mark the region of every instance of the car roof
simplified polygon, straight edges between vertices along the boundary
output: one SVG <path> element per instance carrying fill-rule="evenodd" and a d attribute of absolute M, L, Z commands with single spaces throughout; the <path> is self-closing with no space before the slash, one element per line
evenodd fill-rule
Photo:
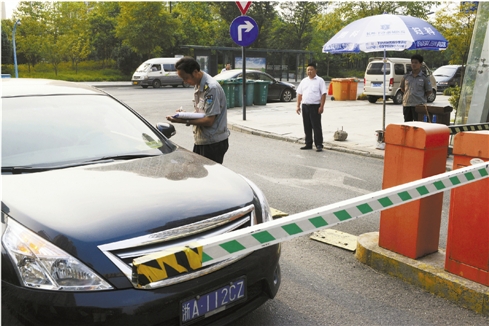
<path fill-rule="evenodd" d="M 45 79 L 21 78 L 1 78 L 2 92 L 2 97 L 15 97 L 24 96 L 47 95 L 67 95 L 69 94 L 74 95 L 101 94 L 105 94 L 105 93 L 91 86 L 79 83 L 69 82 L 57 80 Z"/>

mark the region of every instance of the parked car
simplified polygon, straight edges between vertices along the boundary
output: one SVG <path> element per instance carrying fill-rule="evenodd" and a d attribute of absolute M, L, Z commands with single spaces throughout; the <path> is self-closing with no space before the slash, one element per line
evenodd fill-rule
<path fill-rule="evenodd" d="M 385 71 L 385 83 L 386 81 L 385 93 L 386 99 L 392 99 L 395 104 L 402 104 L 403 95 L 399 88 L 402 77 L 411 71 L 411 59 L 407 58 L 385 58 L 387 59 Z M 375 103 L 379 99 L 383 97 L 384 87 L 384 63 L 382 57 L 369 58 L 369 63 L 365 71 L 364 84 L 364 93 L 370 103 Z M 432 87 L 432 92 L 426 102 L 431 103 L 435 101 L 437 88 L 436 81 L 431 71 L 427 65 L 423 63 L 421 70 L 429 77 Z"/>
<path fill-rule="evenodd" d="M 296 86 L 290 83 L 277 80 L 267 73 L 261 71 L 255 70 L 250 70 L 246 69 L 246 80 L 259 80 L 268 81 L 270 84 L 268 90 L 267 102 L 278 100 L 285 102 L 289 102 L 296 97 Z M 242 78 L 242 69 L 234 69 L 230 70 L 224 71 L 214 77 L 218 81 Z"/>
<path fill-rule="evenodd" d="M 460 84 L 462 80 L 462 76 L 465 70 L 462 65 L 446 65 L 438 68 L 432 73 L 436 81 L 437 89 L 438 92 L 442 92 L 446 89 L 450 87 L 461 86 Z"/>
<path fill-rule="evenodd" d="M 171 124 L 163 123 L 154 127 L 132 109 L 103 91 L 82 84 L 40 79 L 2 79 L 2 267 L 2 322 L 6 325 L 24 324 L 31 325 L 176 325 L 229 323 L 274 297 L 280 286 L 279 245 L 270 246 L 248 254 L 235 256 L 220 263 L 140 286 L 131 273 L 133 260 L 141 256 L 271 220 L 270 208 L 262 191 L 251 181 L 214 162 L 180 147 L 169 140 L 175 129 Z M 201 304 L 200 298 L 212 299 L 212 304 Z"/>

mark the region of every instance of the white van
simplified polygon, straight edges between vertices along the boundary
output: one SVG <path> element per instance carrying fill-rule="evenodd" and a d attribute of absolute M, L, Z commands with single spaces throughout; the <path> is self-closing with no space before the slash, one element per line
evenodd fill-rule
<path fill-rule="evenodd" d="M 154 88 L 158 88 L 165 85 L 170 85 L 177 88 L 179 84 L 185 87 L 191 86 L 185 83 L 178 75 L 174 64 L 181 58 L 152 58 L 142 63 L 135 72 L 132 77 L 132 85 L 138 85 L 144 88 L 148 88 L 148 86 L 152 86 Z"/>
<path fill-rule="evenodd" d="M 386 85 L 385 91 L 386 99 L 392 99 L 395 104 L 402 104 L 403 95 L 399 88 L 402 77 L 406 74 L 411 71 L 411 58 L 386 58 L 386 71 L 385 75 Z M 370 103 L 374 103 L 379 99 L 383 97 L 384 67 L 383 57 L 374 57 L 369 59 L 369 63 L 365 72 L 364 83 L 364 93 L 367 97 Z M 433 89 L 431 94 L 426 101 L 430 103 L 434 102 L 436 98 L 436 90 L 437 86 L 436 81 L 431 71 L 424 62 L 422 65 L 422 70 L 429 78 Z"/>

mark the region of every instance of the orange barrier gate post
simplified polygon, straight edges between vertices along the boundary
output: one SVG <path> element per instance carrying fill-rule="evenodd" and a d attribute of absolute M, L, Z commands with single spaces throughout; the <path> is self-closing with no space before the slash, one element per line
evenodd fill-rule
<path fill-rule="evenodd" d="M 385 131 L 385 151 L 383 181 L 382 188 L 384 189 L 446 172 L 446 162 L 449 140 L 449 129 L 446 125 L 418 122 L 407 122 L 403 124 L 389 124 Z M 390 209 L 381 212 L 379 235 L 379 246 L 410 258 L 415 259 L 438 251 L 443 196 L 443 192 Z M 422 192 L 427 190 L 422 187 L 416 190 Z M 407 191 L 404 196 L 411 196 Z"/>
<path fill-rule="evenodd" d="M 455 188 L 451 190 L 447 243 L 445 265 L 445 270 L 449 272 L 482 284 L 489 287 L 489 180 L 485 179 L 468 185 Z M 481 131 L 479 132 L 465 132 L 459 133 L 454 137 L 453 150 L 454 161 L 453 170 L 472 165 L 471 161 L 477 163 L 478 159 L 489 162 L 489 131 Z"/>

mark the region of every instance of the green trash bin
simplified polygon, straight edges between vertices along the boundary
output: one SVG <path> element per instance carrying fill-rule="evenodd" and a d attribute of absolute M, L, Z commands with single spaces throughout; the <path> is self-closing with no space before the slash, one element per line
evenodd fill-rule
<path fill-rule="evenodd" d="M 257 80 L 255 81 L 254 90 L 254 104 L 257 105 L 266 105 L 267 101 L 268 93 L 269 82 L 267 81 L 261 80 Z"/>
<path fill-rule="evenodd" d="M 253 80 L 247 80 L 246 83 L 246 104 L 247 106 L 251 106 L 253 105 L 254 95 L 254 91 L 255 81 Z"/>
<path fill-rule="evenodd" d="M 243 80 L 241 79 L 236 79 L 236 83 L 237 83 L 235 91 L 235 106 L 238 107 L 242 107 L 243 105 Z M 247 106 L 252 106 L 253 104 L 254 92 L 254 83 L 256 83 L 252 80 L 247 80 L 246 83 L 246 97 L 245 101 Z"/>
<path fill-rule="evenodd" d="M 243 102 L 242 101 L 243 94 L 242 89 L 242 79 L 237 79 L 234 81 L 235 85 L 234 93 L 235 95 L 235 102 L 234 106 L 237 107 L 242 107 Z"/>
<path fill-rule="evenodd" d="M 231 108 L 235 107 L 235 84 L 234 80 L 222 80 L 224 81 L 220 81 L 220 83 L 224 91 L 226 97 L 227 107 Z"/>

